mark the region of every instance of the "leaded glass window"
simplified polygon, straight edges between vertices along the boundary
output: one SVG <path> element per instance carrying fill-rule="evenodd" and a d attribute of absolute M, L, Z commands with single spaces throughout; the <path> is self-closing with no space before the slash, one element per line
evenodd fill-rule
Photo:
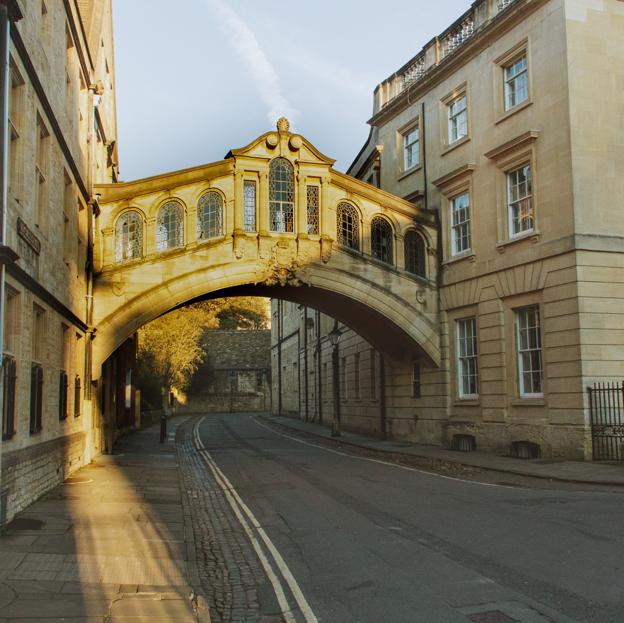
<path fill-rule="evenodd" d="M 413 228 L 406 233 L 404 240 L 405 266 L 406 271 L 415 275 L 426 277 L 426 265 L 425 244 L 423 238 Z"/>
<path fill-rule="evenodd" d="M 383 218 L 379 217 L 375 217 L 372 221 L 371 226 L 371 250 L 373 257 L 389 264 L 393 263 L 393 229 L 389 222 Z"/>
<path fill-rule="evenodd" d="M 319 186 L 307 186 L 307 233 L 309 234 L 318 235 L 319 231 Z"/>
<path fill-rule="evenodd" d="M 256 231 L 256 182 L 252 180 L 244 180 L 244 230 L 248 232 L 252 232 Z"/>
<path fill-rule="evenodd" d="M 355 207 L 349 203 L 343 202 L 338 205 L 337 210 L 337 237 L 338 243 L 349 248 L 356 250 L 360 250 L 359 233 L 359 216 Z"/>
<path fill-rule="evenodd" d="M 294 232 L 294 172 L 291 163 L 287 160 L 283 158 L 276 158 L 270 163 L 269 180 L 270 225 L 271 232 Z"/>
<path fill-rule="evenodd" d="M 117 263 L 139 258 L 142 256 L 143 246 L 143 222 L 141 217 L 136 211 L 128 211 L 121 215 L 117 221 L 115 231 L 115 259 Z"/>
<path fill-rule="evenodd" d="M 184 223 L 183 225 L 184 211 L 182 205 L 176 201 L 169 201 L 162 205 L 158 213 L 157 222 L 157 238 L 156 245 L 159 252 L 178 247 L 183 246 L 184 236 Z"/>
<path fill-rule="evenodd" d="M 223 203 L 221 195 L 215 191 L 209 191 L 202 195 L 198 203 L 197 216 L 197 236 L 200 240 L 218 237 L 222 235 Z"/>

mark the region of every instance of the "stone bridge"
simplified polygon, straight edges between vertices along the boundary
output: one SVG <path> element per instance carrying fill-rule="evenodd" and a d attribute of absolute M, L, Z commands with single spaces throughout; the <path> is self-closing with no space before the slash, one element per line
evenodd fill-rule
<path fill-rule="evenodd" d="M 100 212 L 96 222 L 94 304 L 92 325 L 97 328 L 93 345 L 93 378 L 99 378 L 102 363 L 141 326 L 183 304 L 203 299 L 237 295 L 260 295 L 308 304 L 349 325 L 383 353 L 397 361 L 424 357 L 434 364 L 440 364 L 436 278 L 436 234 L 434 217 L 417 206 L 333 169 L 333 162 L 301 136 L 290 132 L 288 122 L 281 118 L 275 131 L 268 132 L 241 149 L 231 150 L 222 161 L 139 180 L 96 187 Z"/>

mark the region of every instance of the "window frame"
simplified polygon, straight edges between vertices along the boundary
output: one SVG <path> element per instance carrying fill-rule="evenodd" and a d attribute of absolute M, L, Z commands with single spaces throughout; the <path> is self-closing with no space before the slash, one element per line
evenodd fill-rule
<path fill-rule="evenodd" d="M 198 243 L 221 238 L 224 234 L 224 209 L 225 203 L 223 195 L 218 191 L 212 188 L 203 191 L 197 201 L 196 216 L 196 235 Z M 208 231 L 204 233 L 204 225 L 208 223 Z M 216 198 L 216 205 L 211 202 L 211 198 Z M 206 205 L 201 204 L 205 199 Z"/>
<path fill-rule="evenodd" d="M 306 234 L 309 235 L 316 236 L 320 235 L 320 215 L 321 189 L 319 184 L 315 183 L 306 184 Z"/>
<path fill-rule="evenodd" d="M 370 222 L 370 238 L 371 250 L 370 248 L 371 257 L 390 266 L 395 266 L 395 229 L 390 221 L 382 215 L 375 215 Z M 378 234 L 381 238 L 376 241 L 373 234 Z M 384 235 L 389 235 L 385 245 L 384 244 Z M 384 259 L 384 245 L 388 257 Z M 384 233 L 383 228 L 387 228 Z"/>
<path fill-rule="evenodd" d="M 455 363 L 456 367 L 457 397 L 460 400 L 478 400 L 480 395 L 479 353 L 478 344 L 478 328 L 477 315 L 461 317 L 455 320 Z M 469 389 L 472 389 L 470 378 L 474 378 L 474 392 L 464 392 L 464 380 L 468 378 Z M 465 332 L 462 336 L 462 327 L 466 326 L 470 323 L 472 333 Z M 461 347 L 468 343 L 469 339 L 471 343 L 471 353 Z M 467 364 L 467 374 L 464 374 L 465 364 Z M 475 366 L 471 370 L 471 363 Z"/>
<path fill-rule="evenodd" d="M 469 141 L 471 137 L 471 130 L 470 113 L 471 103 L 468 82 L 463 82 L 441 98 L 439 106 L 439 126 L 441 149 L 442 156 Z M 452 131 L 452 119 L 461 115 L 465 116 L 465 133 L 460 135 L 453 136 Z M 453 107 L 462 100 L 465 102 L 464 108 L 453 115 Z"/>
<path fill-rule="evenodd" d="M 448 144 L 450 145 L 468 136 L 468 101 L 466 93 L 463 93 L 452 101 L 447 104 L 448 140 Z M 464 107 L 454 112 L 454 107 L 463 101 Z M 460 135 L 460 130 L 463 126 L 464 133 Z M 463 122 L 459 121 L 463 118 Z"/>
<path fill-rule="evenodd" d="M 116 218 L 113 232 L 114 238 L 114 243 L 115 263 L 120 264 L 140 259 L 144 256 L 145 251 L 144 247 L 145 241 L 145 220 L 142 214 L 135 208 L 131 208 L 123 211 Z M 138 246 L 140 247 L 138 256 L 124 257 L 124 254 L 122 250 L 121 257 L 118 254 L 118 237 L 120 233 L 123 237 L 124 233 L 118 231 L 123 219 L 129 217 L 129 214 L 137 218 L 140 226 L 140 232 Z M 124 242 L 122 237 L 122 244 Z"/>
<path fill-rule="evenodd" d="M 185 207 L 178 199 L 170 198 L 161 203 L 156 212 L 155 227 L 155 247 L 157 253 L 165 253 L 173 250 L 185 247 L 186 225 L 185 221 L 186 217 L 186 211 Z M 169 235 L 167 235 L 167 246 L 163 247 L 159 232 L 161 225 L 160 221 L 162 211 L 169 205 L 176 205 L 180 211 L 179 231 L 177 233 L 177 238 L 176 243 L 170 246 L 168 243 L 169 239 Z"/>
<path fill-rule="evenodd" d="M 533 196 L 533 169 L 530 160 L 518 166 L 513 168 L 505 172 L 507 212 L 507 222 L 508 236 L 510 240 L 516 238 L 528 235 L 535 231 L 535 212 Z M 521 213 L 521 204 L 528 200 L 530 204 L 530 217 L 531 226 L 525 229 L 514 231 L 514 222 L 518 220 L 520 223 L 522 219 L 520 216 L 516 219 L 514 212 L 515 207 L 519 206 L 519 214 Z M 528 192 L 523 196 L 513 199 L 513 190 L 514 184 L 511 177 L 516 173 L 528 169 L 528 176 L 525 176 L 524 184 L 528 187 Z M 517 182 L 514 186 L 518 187 L 524 182 Z"/>
<path fill-rule="evenodd" d="M 257 201 L 258 193 L 258 185 L 256 179 L 243 179 L 243 231 L 252 233 L 257 231 L 258 227 Z M 253 189 L 253 196 L 248 193 L 248 189 Z M 251 204 L 250 199 L 253 198 L 253 207 Z M 253 219 L 249 218 L 253 215 Z"/>
<path fill-rule="evenodd" d="M 540 132 L 536 130 L 530 130 L 514 138 L 486 153 L 485 156 L 492 161 L 498 170 L 496 176 L 497 233 L 498 239 L 496 246 L 500 253 L 504 252 L 506 245 L 517 243 L 523 240 L 535 240 L 539 238 L 539 188 L 536 152 L 536 143 L 539 138 Z M 512 225 L 510 217 L 508 174 L 520 169 L 529 165 L 531 173 L 531 186 L 532 228 L 512 235 Z"/>
<path fill-rule="evenodd" d="M 449 222 L 450 232 L 449 236 L 451 256 L 456 257 L 462 256 L 468 254 L 472 251 L 472 230 L 471 221 L 472 211 L 470 191 L 467 189 L 449 198 Z M 468 218 L 455 224 L 456 202 L 463 197 L 467 197 L 467 205 L 460 209 L 467 210 Z M 456 243 L 456 235 L 457 228 L 461 228 L 467 225 L 467 247 L 458 250 Z M 463 239 L 462 235 L 459 239 Z"/>
<path fill-rule="evenodd" d="M 401 179 L 414 173 L 422 168 L 422 131 L 420 120 L 420 116 L 415 116 L 396 130 L 395 139 L 395 146 L 397 157 L 395 161 L 395 172 L 397 179 Z M 377 153 L 377 158 L 373 167 L 373 173 L 376 177 L 376 182 L 379 182 L 379 168 L 382 146 L 378 146 Z M 406 147 L 413 148 L 412 153 L 416 153 L 417 161 L 408 166 Z M 410 134 L 412 134 L 417 130 L 417 140 L 406 143 Z M 375 186 L 379 187 L 379 183 L 376 183 Z"/>
<path fill-rule="evenodd" d="M 404 269 L 408 274 L 425 279 L 427 279 L 427 259 L 428 247 L 426 238 L 416 227 L 409 227 L 403 237 Z M 419 254 L 419 244 L 422 254 L 422 272 L 412 271 L 408 266 L 408 239 L 413 236 L 416 240 L 415 251 L 414 256 L 417 258 Z M 416 261 L 416 269 L 418 266 L 418 261 Z"/>
<path fill-rule="evenodd" d="M 513 309 L 514 322 L 515 354 L 517 374 L 518 392 L 519 399 L 542 399 L 544 396 L 544 380 L 545 382 L 544 367 L 542 329 L 542 315 L 539 303 L 518 307 Z M 526 330 L 538 328 L 537 336 L 539 344 L 539 348 L 521 348 L 521 328 L 520 323 L 521 313 L 536 311 L 538 324 L 531 326 L 527 325 Z M 532 391 L 527 392 L 526 390 L 524 377 L 527 372 L 524 367 L 524 354 L 529 353 L 530 360 L 533 352 L 539 352 L 539 368 L 530 367 L 528 373 L 531 374 L 539 371 L 539 375 L 540 391 L 536 392 Z"/>
<path fill-rule="evenodd" d="M 531 42 L 529 36 L 519 42 L 493 61 L 494 79 L 494 108 L 496 117 L 495 123 L 499 123 L 511 116 L 522 110 L 533 103 L 533 84 L 532 75 Z M 507 69 L 511 67 L 524 57 L 526 58 L 526 68 L 523 73 L 526 73 L 526 91 L 527 95 L 525 99 L 515 102 L 512 106 L 508 106 L 507 89 Z"/>
<path fill-rule="evenodd" d="M 272 233 L 287 234 L 295 234 L 296 208 L 296 192 L 295 169 L 291 161 L 281 156 L 272 159 L 269 165 L 269 174 L 268 178 L 269 190 L 269 230 Z M 290 180 L 276 179 L 277 166 L 281 163 L 285 163 L 290 175 Z M 284 192 L 291 200 L 278 199 Z M 280 185 L 285 184 L 287 189 L 277 188 L 278 183 Z"/>
<path fill-rule="evenodd" d="M 362 250 L 361 238 L 362 224 L 361 214 L 358 208 L 352 202 L 345 200 L 340 200 L 336 207 L 336 241 L 342 247 L 356 253 L 361 254 Z M 353 220 L 350 234 L 353 238 L 351 242 L 344 235 L 344 231 L 342 219 L 343 210 L 352 212 L 351 216 Z"/>
<path fill-rule="evenodd" d="M 529 74 L 528 55 L 525 51 L 503 65 L 503 87 L 504 111 L 507 112 L 517 107 L 525 102 L 529 99 Z M 522 79 L 524 95 L 523 99 L 518 99 L 518 94 L 520 91 L 517 86 L 517 82 Z M 510 76 L 510 72 L 519 65 L 524 60 L 524 66 Z M 511 101 L 512 95 L 514 99 Z"/>

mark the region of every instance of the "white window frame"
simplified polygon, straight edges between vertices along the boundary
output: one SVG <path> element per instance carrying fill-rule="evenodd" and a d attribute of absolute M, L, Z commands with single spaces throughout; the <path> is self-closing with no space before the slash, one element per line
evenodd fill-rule
<path fill-rule="evenodd" d="M 528 100 L 530 96 L 529 89 L 528 55 L 526 51 L 503 66 L 504 96 L 504 110 L 509 111 Z M 524 93 L 523 97 L 518 95 Z"/>
<path fill-rule="evenodd" d="M 413 169 L 420 166 L 420 130 L 419 125 L 415 125 L 401 133 L 403 160 L 403 170 L 406 171 Z"/>
<path fill-rule="evenodd" d="M 456 320 L 456 350 L 457 372 L 457 392 L 460 399 L 477 399 L 479 395 L 479 377 L 478 346 L 477 325 L 476 316 L 465 318 Z M 474 380 L 474 389 L 471 385 Z"/>
<path fill-rule="evenodd" d="M 468 134 L 468 102 L 466 93 L 464 93 L 447 104 L 448 120 L 448 144 L 450 145 L 467 136 Z"/>
<path fill-rule="evenodd" d="M 506 172 L 507 213 L 508 223 L 508 233 L 510 239 L 525 235 L 535 230 L 535 214 L 533 196 L 533 177 L 532 166 L 530 162 L 525 163 Z M 528 203 L 529 210 L 527 214 L 523 216 L 523 210 Z M 519 181 L 519 174 L 526 171 L 523 181 Z M 530 226 L 522 226 L 522 222 L 530 222 Z"/>
<path fill-rule="evenodd" d="M 540 310 L 538 305 L 532 305 L 515 310 L 515 324 L 518 377 L 518 385 L 520 398 L 542 398 L 544 394 L 544 383 L 542 350 Z M 527 389 L 525 376 L 530 374 L 531 382 L 531 387 Z M 535 387 L 535 380 L 532 375 L 539 373 L 539 387 Z M 528 314 L 533 314 L 533 325 Z M 534 359 L 536 357 L 538 365 L 536 367 Z M 529 332 L 533 331 L 532 336 Z"/>
<path fill-rule="evenodd" d="M 451 255 L 455 256 L 466 253 L 471 250 L 471 215 L 470 194 L 467 189 L 466 191 L 451 198 L 449 202 L 450 210 L 450 221 Z M 462 220 L 456 220 L 456 216 L 462 210 L 466 211 L 467 217 Z M 467 239 L 467 246 L 464 248 L 459 248 L 458 242 L 464 239 L 465 236 Z M 458 208 L 458 203 L 462 198 L 467 198 L 467 204 Z M 467 236 L 462 235 L 465 229 L 467 232 Z"/>

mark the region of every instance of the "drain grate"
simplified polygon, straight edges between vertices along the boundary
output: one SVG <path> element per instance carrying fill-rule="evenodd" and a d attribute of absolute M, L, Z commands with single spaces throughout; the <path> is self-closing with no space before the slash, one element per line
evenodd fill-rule
<path fill-rule="evenodd" d="M 519 623 L 517 619 L 512 618 L 499 610 L 492 610 L 488 611 L 466 615 L 468 619 L 474 623 Z"/>

